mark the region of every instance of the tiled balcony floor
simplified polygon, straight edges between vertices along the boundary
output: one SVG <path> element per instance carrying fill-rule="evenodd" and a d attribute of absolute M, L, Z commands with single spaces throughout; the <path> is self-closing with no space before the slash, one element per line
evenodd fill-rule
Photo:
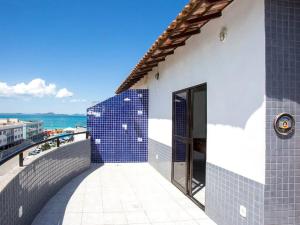
<path fill-rule="evenodd" d="M 102 166 L 94 164 L 90 170 L 79 176 L 74 179 L 60 190 L 45 206 L 36 218 L 32 225 L 100 225 L 104 224 L 109 225 L 137 224 L 168 225 L 211 225 L 215 224 L 204 214 L 205 213 L 175 187 L 157 172 L 147 163 L 141 163 L 139 164 L 106 164 Z"/>

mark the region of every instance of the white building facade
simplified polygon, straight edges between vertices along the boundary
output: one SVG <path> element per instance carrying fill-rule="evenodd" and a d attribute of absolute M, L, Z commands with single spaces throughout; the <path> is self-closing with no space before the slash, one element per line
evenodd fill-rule
<path fill-rule="evenodd" d="M 20 144 L 24 140 L 39 141 L 43 139 L 43 133 L 44 131 L 43 126 L 43 122 L 39 121 L 21 121 L 18 119 L 0 119 L 0 148 L 2 149 L 6 149 L 14 146 Z"/>
<path fill-rule="evenodd" d="M 0 148 L 3 149 L 8 148 L 21 143 L 23 140 L 23 124 L 19 122 L 15 122 L 1 123 L 3 122 L 1 119 L 0 124 Z"/>
<path fill-rule="evenodd" d="M 23 121 L 23 136 L 24 140 L 34 140 L 32 141 L 42 140 L 44 130 L 43 127 L 43 122 L 41 121 Z"/>
<path fill-rule="evenodd" d="M 213 19 L 212 15 L 217 12 L 201 17 L 206 19 L 199 35 L 193 30 L 187 31 L 191 23 L 201 21 L 200 14 L 188 15 L 187 11 L 194 7 L 193 3 L 201 1 L 192 1 L 177 19 L 179 28 L 172 34 L 172 27 L 178 26 L 173 23 L 152 47 L 116 92 L 119 93 L 129 88 L 149 90 L 148 151 L 148 159 L 150 164 L 200 206 L 218 225 L 262 224 L 269 225 L 300 224 L 300 212 L 297 208 L 300 204 L 299 183 L 296 178 L 300 175 L 299 130 L 297 123 L 300 94 L 298 86 L 300 79 L 300 31 L 299 27 L 300 2 L 291 0 L 284 1 L 258 0 L 249 1 L 235 0 Z M 283 114 L 290 125 L 291 133 L 278 133 L 276 120 Z M 208 10 L 227 1 L 204 1 Z M 170 44 L 176 37 L 184 37 L 190 33 L 190 39 Z M 156 48 L 161 41 L 165 40 L 164 44 Z M 167 57 L 157 59 L 158 54 Z M 194 12 L 201 12 L 201 7 Z M 171 49 L 170 54 L 165 49 Z"/>

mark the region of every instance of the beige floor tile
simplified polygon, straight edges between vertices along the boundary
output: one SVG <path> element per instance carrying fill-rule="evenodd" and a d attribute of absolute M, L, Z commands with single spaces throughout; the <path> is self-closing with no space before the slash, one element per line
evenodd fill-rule
<path fill-rule="evenodd" d="M 215 225 L 200 208 L 184 195 L 175 187 L 148 164 L 147 163 L 129 164 L 107 164 L 98 168 L 91 173 L 87 172 L 74 179 L 60 190 L 44 207 L 36 218 L 32 225 L 104 225 L 162 225 Z M 93 164 L 92 168 L 96 167 Z"/>
<path fill-rule="evenodd" d="M 146 211 L 146 215 L 147 215 L 151 223 L 166 222 L 171 222 L 171 220 L 168 215 L 168 212 L 166 211 L 160 210 L 158 211 Z"/>
<path fill-rule="evenodd" d="M 175 222 L 174 225 L 198 225 L 198 223 L 197 222 L 192 220 L 187 220 L 189 221 L 183 221 Z"/>
<path fill-rule="evenodd" d="M 82 220 L 81 224 L 84 225 L 100 225 L 104 224 L 104 221 L 103 214 L 99 213 L 83 213 L 82 216 Z"/>
<path fill-rule="evenodd" d="M 126 213 L 126 217 L 128 222 L 128 224 L 135 224 L 148 223 L 150 222 L 147 216 L 146 216 L 145 212 L 141 211 L 143 212 L 130 212 Z"/>
<path fill-rule="evenodd" d="M 103 213 L 103 221 L 104 221 L 103 223 L 107 225 L 122 225 L 127 224 L 127 219 L 124 213 Z"/>

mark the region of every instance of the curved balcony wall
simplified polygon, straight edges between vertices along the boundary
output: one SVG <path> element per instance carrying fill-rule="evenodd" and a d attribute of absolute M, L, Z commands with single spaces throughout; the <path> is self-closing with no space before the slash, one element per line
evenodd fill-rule
<path fill-rule="evenodd" d="M 0 223 L 4 225 L 29 225 L 45 204 L 59 189 L 73 178 L 81 173 L 90 167 L 91 149 L 90 140 L 84 140 L 75 143 L 60 147 L 55 150 L 50 151 L 34 160 L 26 166 L 21 168 L 9 181 L 6 180 L 7 184 L 2 188 L 0 186 Z"/>

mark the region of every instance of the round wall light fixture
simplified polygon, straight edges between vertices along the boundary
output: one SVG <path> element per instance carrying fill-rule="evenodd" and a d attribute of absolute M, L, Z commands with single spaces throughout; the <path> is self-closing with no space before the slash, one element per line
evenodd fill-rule
<path fill-rule="evenodd" d="M 225 41 L 227 37 L 228 31 L 226 27 L 223 27 L 220 32 L 219 37 L 220 41 L 223 42 Z"/>

